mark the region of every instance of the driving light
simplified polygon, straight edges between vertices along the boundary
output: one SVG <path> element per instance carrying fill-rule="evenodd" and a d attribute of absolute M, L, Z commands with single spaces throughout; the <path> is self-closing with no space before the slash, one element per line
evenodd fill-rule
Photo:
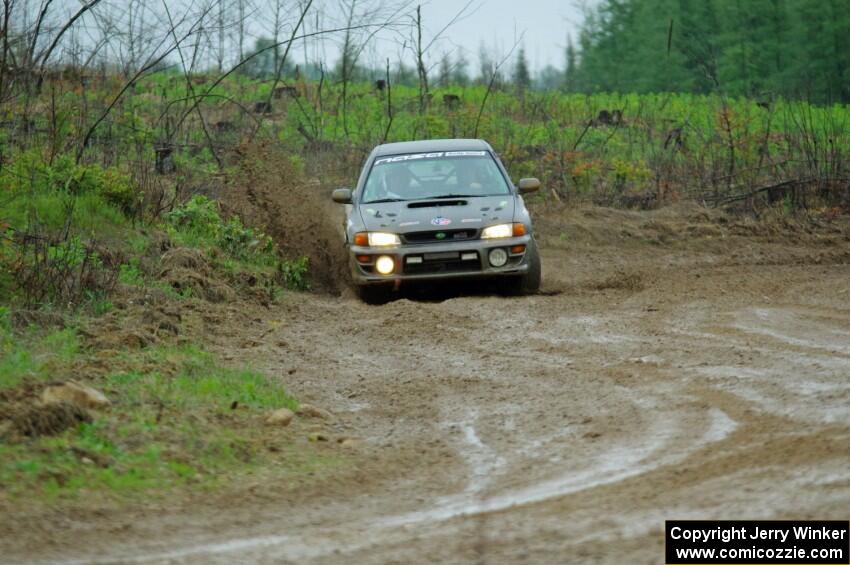
<path fill-rule="evenodd" d="M 398 245 L 401 243 L 400 239 L 397 234 L 378 232 L 372 232 L 368 234 L 368 240 L 369 246 L 380 247 Z"/>
<path fill-rule="evenodd" d="M 491 266 L 496 267 L 502 267 L 507 263 L 508 259 L 508 255 L 505 250 L 500 248 L 496 248 L 491 250 L 489 254 L 489 261 Z"/>
<path fill-rule="evenodd" d="M 395 262 L 393 258 L 388 256 L 382 256 L 377 259 L 375 266 L 378 273 L 382 275 L 389 275 L 394 271 L 395 267 Z"/>
<path fill-rule="evenodd" d="M 511 237 L 513 234 L 513 228 L 512 224 L 500 224 L 485 228 L 482 233 L 481 237 L 485 239 Z"/>

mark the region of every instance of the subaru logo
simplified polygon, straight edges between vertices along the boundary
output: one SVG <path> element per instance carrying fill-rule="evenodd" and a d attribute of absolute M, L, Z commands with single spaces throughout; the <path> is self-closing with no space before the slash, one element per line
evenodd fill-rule
<path fill-rule="evenodd" d="M 431 224 L 435 225 L 436 226 L 445 226 L 451 224 L 451 220 L 447 218 L 440 217 L 436 217 L 431 220 Z"/>

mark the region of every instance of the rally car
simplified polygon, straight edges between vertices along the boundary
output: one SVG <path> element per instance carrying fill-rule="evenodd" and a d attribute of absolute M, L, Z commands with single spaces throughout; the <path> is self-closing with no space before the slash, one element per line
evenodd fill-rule
<path fill-rule="evenodd" d="M 345 244 L 349 250 L 352 279 L 364 301 L 375 302 L 386 300 L 401 284 L 459 278 L 495 278 L 504 289 L 517 294 L 535 293 L 540 287 L 541 265 L 530 216 L 521 195 L 539 190 L 540 182 L 533 178 L 522 179 L 515 187 L 507 171 L 489 144 L 481 140 L 461 140 L 457 139 L 391 143 L 376 147 L 366 161 L 355 189 L 337 189 L 332 196 L 334 201 L 346 205 Z"/>

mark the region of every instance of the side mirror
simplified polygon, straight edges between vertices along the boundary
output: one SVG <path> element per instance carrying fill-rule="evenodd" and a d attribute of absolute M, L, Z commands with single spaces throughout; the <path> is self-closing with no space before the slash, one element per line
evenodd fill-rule
<path fill-rule="evenodd" d="M 518 187 L 521 194 L 531 193 L 537 191 L 541 186 L 540 181 L 536 178 L 525 178 L 520 180 Z"/>
<path fill-rule="evenodd" d="M 352 190 L 345 188 L 340 189 L 333 190 L 332 197 L 333 201 L 340 204 L 352 204 Z"/>

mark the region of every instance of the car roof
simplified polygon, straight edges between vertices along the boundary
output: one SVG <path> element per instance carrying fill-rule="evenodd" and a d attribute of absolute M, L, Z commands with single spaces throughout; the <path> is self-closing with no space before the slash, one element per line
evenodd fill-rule
<path fill-rule="evenodd" d="M 373 156 L 401 155 L 403 154 L 445 151 L 492 150 L 491 146 L 485 141 L 478 139 L 439 139 L 437 140 L 427 140 L 404 142 L 392 143 L 381 145 L 375 148 L 373 152 Z"/>

